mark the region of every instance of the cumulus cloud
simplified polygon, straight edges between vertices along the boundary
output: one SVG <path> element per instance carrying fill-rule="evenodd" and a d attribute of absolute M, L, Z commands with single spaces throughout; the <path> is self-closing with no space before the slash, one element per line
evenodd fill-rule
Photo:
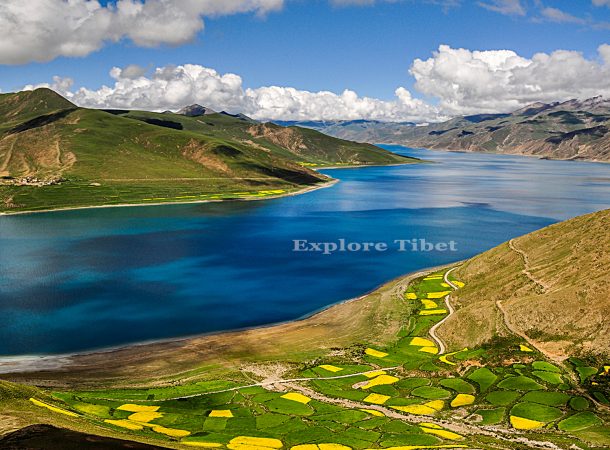
<path fill-rule="evenodd" d="M 507 15 L 515 15 L 524 16 L 526 13 L 526 11 L 520 0 L 493 0 L 489 1 L 481 1 L 477 4 L 485 9 Z"/>
<path fill-rule="evenodd" d="M 586 98 L 599 95 L 610 96 L 610 45 L 599 46 L 599 58 L 587 59 L 580 52 L 563 50 L 558 50 L 550 54 L 542 53 L 535 54 L 532 58 L 525 58 L 510 50 L 482 51 L 472 51 L 465 49 L 456 49 L 443 45 L 427 60 L 416 59 L 412 65 L 410 72 L 416 79 L 415 87 L 421 92 L 439 99 L 439 107 L 443 113 L 452 115 L 470 113 L 493 112 L 508 112 L 537 101 L 550 102 L 578 98 Z"/>
<path fill-rule="evenodd" d="M 84 88 L 72 90 L 73 82 L 70 78 L 55 77 L 53 83 L 34 86 L 30 85 L 24 88 L 50 87 L 80 106 L 96 108 L 118 108 L 156 110 L 175 110 L 189 104 L 198 103 L 219 111 L 241 112 L 258 119 L 304 120 L 309 119 L 331 120 L 340 119 L 365 119 L 396 121 L 431 121 L 446 118 L 433 106 L 413 97 L 406 88 L 398 88 L 395 92 L 395 99 L 388 101 L 359 96 L 355 91 L 346 90 L 340 94 L 327 91 L 311 92 L 288 87 L 271 86 L 245 90 L 241 76 L 233 74 L 221 74 L 214 70 L 198 65 L 187 64 L 178 66 L 168 66 L 155 69 L 150 78 L 143 75 L 133 77 L 132 70 L 115 67 L 110 72 L 115 84 L 95 90 Z"/>
<path fill-rule="evenodd" d="M 455 49 L 443 44 L 428 60 L 416 59 L 411 66 L 410 73 L 415 79 L 415 89 L 436 100 L 431 103 L 417 98 L 406 88 L 398 87 L 392 100 L 382 100 L 359 95 L 350 89 L 338 94 L 327 91 L 313 92 L 278 86 L 244 88 L 242 78 L 235 74 L 221 74 L 212 69 L 192 64 L 156 68 L 149 76 L 140 67 L 113 68 L 110 73 L 114 80 L 114 84 L 96 89 L 74 89 L 72 79 L 56 77 L 52 83 L 43 85 L 59 92 L 75 103 L 84 107 L 159 110 L 175 110 L 189 104 L 197 103 L 219 110 L 244 113 L 258 119 L 312 120 L 361 119 L 425 122 L 438 121 L 454 116 L 467 114 L 509 112 L 535 102 L 551 102 L 578 98 L 582 99 L 602 95 L 610 98 L 610 44 L 600 45 L 597 58 L 587 59 L 580 52 L 560 50 L 550 53 L 539 53 L 528 59 L 510 50 L 472 51 L 467 49 Z M 36 86 L 25 86 L 30 90 Z"/>
<path fill-rule="evenodd" d="M 3 36 L 0 42 L 0 64 L 22 64 L 34 61 L 41 62 L 49 61 L 59 56 L 82 57 L 102 48 L 106 43 L 127 39 L 139 46 L 152 47 L 164 44 L 179 45 L 191 41 L 204 26 L 203 17 L 249 12 L 262 14 L 282 8 L 283 0 L 145 0 L 119 0 L 104 7 L 96 0 L 3 0 L 0 4 L 0 26 Z"/>
<path fill-rule="evenodd" d="M 134 79 L 138 78 L 142 76 L 147 72 L 146 68 L 135 64 L 131 64 L 122 69 L 121 68 L 120 76 L 126 78 L 130 79 Z"/>
<path fill-rule="evenodd" d="M 593 0 L 592 2 L 594 6 L 606 6 L 610 7 L 610 0 Z"/>

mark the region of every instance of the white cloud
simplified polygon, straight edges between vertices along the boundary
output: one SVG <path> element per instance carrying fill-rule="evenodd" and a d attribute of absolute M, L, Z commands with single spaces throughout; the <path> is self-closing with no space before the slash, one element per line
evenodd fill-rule
<path fill-rule="evenodd" d="M 587 59 L 579 52 L 563 50 L 558 50 L 550 54 L 542 53 L 535 54 L 532 58 L 525 58 L 510 50 L 484 51 L 472 51 L 465 49 L 454 49 L 448 46 L 440 46 L 434 56 L 426 60 L 415 59 L 410 71 L 416 80 L 416 88 L 421 92 L 439 99 L 439 107 L 443 113 L 451 115 L 487 112 L 508 112 L 537 101 L 549 102 L 565 100 L 572 98 L 586 98 L 599 95 L 610 96 L 610 46 L 602 45 L 599 49 L 599 59 Z"/>
<path fill-rule="evenodd" d="M 22 64 L 34 61 L 45 62 L 60 56 L 81 57 L 100 49 L 108 42 L 116 42 L 122 39 L 129 39 L 138 46 L 151 47 L 162 45 L 181 45 L 191 40 L 204 28 L 203 17 L 249 12 L 264 14 L 282 7 L 284 0 L 145 0 L 117 0 L 116 4 L 102 5 L 96 0 L 3 0 L 0 4 L 0 28 L 2 35 L 0 42 L 0 64 Z"/>
<path fill-rule="evenodd" d="M 413 97 L 409 91 L 403 88 L 397 88 L 395 100 L 390 101 L 358 96 L 354 91 L 346 90 L 339 95 L 328 91 L 312 92 L 286 87 L 271 86 L 254 89 L 244 89 L 241 77 L 234 74 L 220 74 L 214 70 L 197 65 L 188 64 L 179 66 L 158 67 L 149 78 L 143 75 L 134 78 L 128 69 L 113 68 L 110 73 L 115 80 L 114 85 L 94 90 L 83 88 L 72 90 L 73 81 L 68 78 L 55 77 L 53 83 L 24 87 L 29 90 L 38 87 L 50 87 L 80 106 L 96 108 L 118 108 L 156 110 L 175 110 L 189 104 L 198 103 L 219 111 L 241 112 L 258 119 L 281 119 L 292 120 L 319 119 L 329 120 L 338 119 L 367 119 L 397 121 L 411 120 L 416 121 L 431 121 L 445 118 L 435 107 Z"/>
<path fill-rule="evenodd" d="M 138 78 L 142 76 L 147 72 L 146 68 L 135 64 L 131 64 L 120 70 L 121 70 L 120 76 L 124 78 L 133 79 Z"/>
<path fill-rule="evenodd" d="M 550 7 L 546 7 L 541 10 L 541 15 L 546 19 L 553 22 L 560 23 L 586 24 L 588 22 L 586 20 L 575 16 L 556 8 Z"/>
<path fill-rule="evenodd" d="M 520 0 L 493 0 L 484 2 L 482 1 L 478 2 L 478 5 L 486 9 L 503 14 L 508 15 L 515 15 L 524 16 L 526 13 L 526 11 Z"/>
<path fill-rule="evenodd" d="M 443 45 L 427 60 L 416 59 L 409 70 L 416 80 L 415 89 L 437 100 L 433 104 L 414 97 L 410 91 L 402 87 L 397 89 L 392 101 L 360 96 L 355 91 L 347 90 L 339 94 L 327 91 L 311 92 L 288 87 L 272 86 L 244 89 L 241 77 L 235 74 L 221 74 L 212 69 L 190 64 L 156 68 L 148 77 L 140 67 L 112 68 L 111 75 L 114 79 L 113 85 L 94 89 L 82 88 L 75 90 L 71 79 L 55 78 L 53 83 L 45 85 L 56 90 L 77 104 L 84 107 L 159 110 L 175 110 L 189 104 L 197 103 L 219 110 L 244 113 L 258 119 L 304 120 L 309 119 L 363 119 L 424 122 L 437 121 L 453 116 L 467 114 L 509 112 L 537 101 L 550 102 L 603 95 L 610 98 L 610 45 L 604 44 L 598 48 L 598 57 L 589 60 L 576 51 L 558 50 L 550 54 L 538 53 L 529 59 L 509 50 L 473 51 L 466 49 L 456 49 Z"/>
<path fill-rule="evenodd" d="M 610 0 L 593 0 L 592 2 L 594 6 L 606 6 L 610 7 Z"/>

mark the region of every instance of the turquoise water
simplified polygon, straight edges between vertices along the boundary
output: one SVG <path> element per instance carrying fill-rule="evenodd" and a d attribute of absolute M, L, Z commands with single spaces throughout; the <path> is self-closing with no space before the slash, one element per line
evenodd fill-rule
<path fill-rule="evenodd" d="M 396 151 L 433 160 L 437 164 L 328 170 L 340 183 L 335 186 L 299 196 L 256 202 L 99 209 L 0 217 L 0 355 L 64 353 L 280 322 L 300 318 L 333 303 L 360 295 L 401 274 L 470 257 L 504 241 L 563 219 L 610 207 L 610 165 L 576 162 L 542 161 L 524 157 L 436 152 L 390 147 Z M 398 239 L 425 239 L 431 242 L 456 242 L 457 252 L 399 252 L 392 244 L 387 252 L 347 252 L 324 255 L 318 252 L 293 252 L 293 239 L 321 242 L 343 240 L 350 242 L 392 242 Z"/>

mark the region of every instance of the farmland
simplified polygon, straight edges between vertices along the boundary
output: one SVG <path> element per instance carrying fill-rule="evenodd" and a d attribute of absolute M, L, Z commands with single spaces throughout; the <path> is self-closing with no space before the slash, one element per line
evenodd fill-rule
<path fill-rule="evenodd" d="M 204 376 L 199 381 L 151 387 L 29 391 L 21 397 L 24 408 L 76 428 L 103 430 L 103 434 L 175 448 L 279 449 L 284 448 L 308 449 L 426 448 L 506 448 L 525 443 L 532 448 L 578 442 L 581 448 L 594 448 L 598 445 L 608 445 L 608 399 L 609 378 L 602 362 L 572 358 L 563 366 L 551 362 L 516 336 L 474 348 L 464 348 L 441 354 L 435 340 L 428 334 L 431 327 L 446 317 L 448 311 L 438 306 L 453 289 L 465 286 L 444 270 L 416 278 L 397 293 L 399 304 L 408 312 L 394 336 L 381 345 L 373 339 L 365 339 L 321 356 L 291 364 L 279 358 L 259 364 L 241 365 L 241 378 L 234 373 L 224 378 Z"/>

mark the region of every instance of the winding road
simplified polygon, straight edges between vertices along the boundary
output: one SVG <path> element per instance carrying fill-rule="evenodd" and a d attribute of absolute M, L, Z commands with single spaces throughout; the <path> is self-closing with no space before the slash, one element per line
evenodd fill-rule
<path fill-rule="evenodd" d="M 455 311 L 450 302 L 449 301 L 450 293 L 444 297 L 444 301 L 447 307 L 448 311 L 448 315 L 436 324 L 430 328 L 429 333 L 430 337 L 435 341 L 439 349 L 438 355 L 443 355 L 446 351 L 446 347 L 442 340 L 437 336 L 436 332 L 439 327 L 453 315 Z M 453 267 L 447 271 L 444 275 L 444 279 L 445 283 L 449 285 L 453 290 L 457 290 L 459 288 L 450 281 L 448 277 L 451 272 L 458 267 Z"/>
<path fill-rule="evenodd" d="M 521 272 L 531 281 L 541 289 L 542 293 L 548 292 L 549 287 L 545 283 L 533 276 L 533 275 L 530 271 L 530 265 L 528 255 L 523 251 L 517 248 L 515 245 L 514 239 L 512 239 L 508 242 L 510 249 L 517 253 L 521 256 L 523 260 L 524 268 Z"/>

